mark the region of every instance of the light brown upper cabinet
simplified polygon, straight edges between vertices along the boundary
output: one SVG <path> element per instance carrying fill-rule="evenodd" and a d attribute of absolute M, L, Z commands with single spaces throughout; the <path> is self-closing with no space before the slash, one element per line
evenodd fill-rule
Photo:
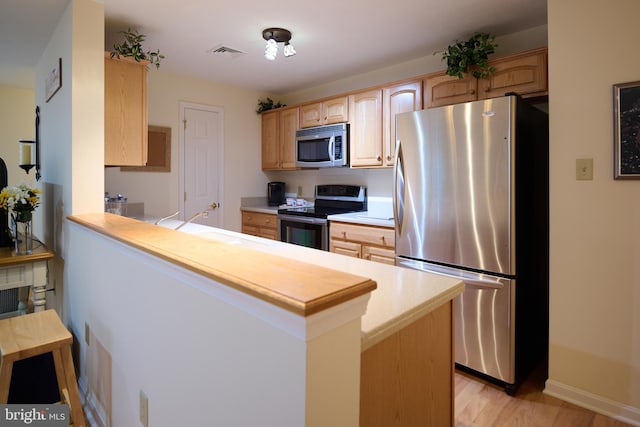
<path fill-rule="evenodd" d="M 424 90 L 425 108 L 433 107 L 502 96 L 510 92 L 517 93 L 524 98 L 542 96 L 546 96 L 548 92 L 547 69 L 547 47 L 531 50 L 490 61 L 489 65 L 494 67 L 495 71 L 486 79 L 476 79 L 471 75 L 467 75 L 462 79 L 446 75 L 444 71 L 427 75 L 424 80 Z"/>
<path fill-rule="evenodd" d="M 279 125 L 279 111 L 275 110 L 275 111 L 262 112 L 261 121 L 262 149 L 262 170 L 279 169 L 279 134 L 280 130 Z"/>
<path fill-rule="evenodd" d="M 346 96 L 342 96 L 311 104 L 304 105 L 300 107 L 300 127 L 304 128 L 328 124 L 340 123 L 348 121 L 348 100 Z"/>
<path fill-rule="evenodd" d="M 507 57 L 491 61 L 491 65 L 496 69 L 487 79 L 482 79 L 478 80 L 478 98 L 483 99 L 503 96 L 509 92 L 514 92 L 524 97 L 548 95 L 547 70 L 547 48 L 525 52 Z"/>
<path fill-rule="evenodd" d="M 350 162 L 352 167 L 371 167 L 382 166 L 383 162 L 382 125 L 382 90 L 378 89 L 354 93 L 349 96 L 350 148 Z"/>
<path fill-rule="evenodd" d="M 395 114 L 414 111 L 422 109 L 422 82 L 419 80 L 405 82 L 383 88 L 383 146 L 384 166 L 393 166 L 395 152 L 396 134 L 396 125 Z"/>
<path fill-rule="evenodd" d="M 110 53 L 105 51 L 105 91 L 104 95 L 105 103 L 105 161 L 105 166 L 144 166 L 147 162 L 148 137 L 147 126 L 147 62 L 140 62 L 127 58 L 110 58 Z"/>
<path fill-rule="evenodd" d="M 262 170 L 289 170 L 296 169 L 295 162 L 295 133 L 299 125 L 299 107 L 284 108 L 262 113 Z"/>
<path fill-rule="evenodd" d="M 424 81 L 424 91 L 425 107 L 434 107 L 459 103 L 477 100 L 477 79 L 471 75 L 465 75 L 463 79 L 453 76 L 446 75 L 445 70 L 428 76 Z"/>

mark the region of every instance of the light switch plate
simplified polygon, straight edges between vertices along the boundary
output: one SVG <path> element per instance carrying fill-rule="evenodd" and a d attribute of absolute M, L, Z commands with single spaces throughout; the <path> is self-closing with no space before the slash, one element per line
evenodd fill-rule
<path fill-rule="evenodd" d="M 593 180 L 593 158 L 584 158 L 582 159 L 576 159 L 576 180 Z"/>

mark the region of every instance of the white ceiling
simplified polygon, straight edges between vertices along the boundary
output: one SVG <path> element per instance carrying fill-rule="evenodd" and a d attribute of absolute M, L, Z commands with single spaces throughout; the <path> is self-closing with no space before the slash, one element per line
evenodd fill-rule
<path fill-rule="evenodd" d="M 159 49 L 166 57 L 161 66 L 161 70 L 190 75 L 223 83 L 275 93 L 293 91 L 396 63 L 429 55 L 444 48 L 457 39 L 465 39 L 477 31 L 486 31 L 498 36 L 546 24 L 546 0 L 324 0 L 311 2 L 291 0 L 270 1 L 240 0 L 229 2 L 206 0 L 104 0 L 105 16 L 105 39 L 107 51 L 118 38 L 118 32 L 129 27 L 136 29 L 148 37 L 142 45 L 151 50 Z M 0 84 L 33 87 L 34 68 L 69 0 L 3 0 L 0 9 Z M 275 61 L 267 61 L 263 55 L 265 42 L 262 38 L 262 30 L 269 27 L 284 27 L 292 32 L 292 43 L 298 54 L 286 59 L 280 53 Z M 222 45 L 246 53 L 236 57 L 214 55 L 207 52 Z"/>

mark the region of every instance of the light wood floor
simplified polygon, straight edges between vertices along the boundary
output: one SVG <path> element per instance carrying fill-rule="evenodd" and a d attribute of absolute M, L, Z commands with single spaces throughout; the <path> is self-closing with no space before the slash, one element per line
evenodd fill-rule
<path fill-rule="evenodd" d="M 524 382 L 513 397 L 506 394 L 502 388 L 460 371 L 456 371 L 455 378 L 455 427 L 513 427 L 517 426 L 524 427 L 626 427 L 630 425 L 579 407 L 542 393 L 545 378 L 544 369 L 541 367 Z"/>

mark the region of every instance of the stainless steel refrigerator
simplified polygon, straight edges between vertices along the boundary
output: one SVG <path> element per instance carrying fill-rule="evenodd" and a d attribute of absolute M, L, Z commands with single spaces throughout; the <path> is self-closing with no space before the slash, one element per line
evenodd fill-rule
<path fill-rule="evenodd" d="M 544 363 L 548 346 L 548 115 L 515 96 L 497 98 L 400 114 L 396 115 L 396 161 L 394 169 L 394 213 L 396 225 L 396 264 L 458 277 L 465 281 L 465 290 L 455 301 L 455 359 L 457 366 L 504 385 L 507 393 L 513 394 L 524 377 L 539 363 Z"/>

